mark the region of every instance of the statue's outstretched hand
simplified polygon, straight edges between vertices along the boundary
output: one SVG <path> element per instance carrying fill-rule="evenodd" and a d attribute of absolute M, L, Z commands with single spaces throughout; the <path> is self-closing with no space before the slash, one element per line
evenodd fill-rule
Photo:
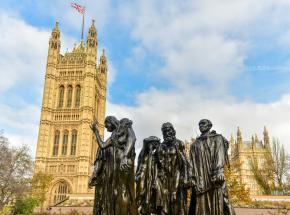
<path fill-rule="evenodd" d="M 94 121 L 90 126 L 91 130 L 95 133 L 96 132 L 98 132 L 97 125 L 96 121 Z"/>

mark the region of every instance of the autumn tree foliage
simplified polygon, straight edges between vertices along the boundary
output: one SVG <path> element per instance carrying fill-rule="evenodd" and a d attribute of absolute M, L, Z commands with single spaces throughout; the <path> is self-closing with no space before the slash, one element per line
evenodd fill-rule
<path fill-rule="evenodd" d="M 29 153 L 29 150 L 27 146 L 14 147 L 10 146 L 7 138 L 4 136 L 2 131 L 0 134 L 0 196 L 0 211 L 2 211 L 4 207 L 10 204 L 14 201 L 19 197 L 23 196 L 25 192 L 29 189 L 31 176 L 32 174 L 33 163 Z"/>
<path fill-rule="evenodd" d="M 49 186 L 52 180 L 52 176 L 48 174 L 44 173 L 38 173 L 33 175 L 33 162 L 31 157 L 29 153 L 29 148 L 23 145 L 18 147 L 12 147 L 8 140 L 3 134 L 0 130 L 0 215 L 2 210 L 8 206 L 11 208 L 14 213 L 19 214 L 31 214 L 35 207 L 41 206 L 41 210 L 43 204 L 46 199 L 46 195 Z"/>
<path fill-rule="evenodd" d="M 53 178 L 54 177 L 50 174 L 39 172 L 41 173 L 36 173 L 33 177 L 31 181 L 31 189 L 29 193 L 29 195 L 33 197 L 38 200 L 40 206 L 41 211 L 43 211 L 43 204 L 46 200 L 46 195 L 48 191 L 51 181 L 52 183 Z"/>
<path fill-rule="evenodd" d="M 262 163 L 257 160 L 255 156 L 252 156 L 250 162 L 251 170 L 257 183 L 261 188 L 265 195 L 288 195 L 290 191 L 289 182 L 290 159 L 284 148 L 283 144 L 281 144 L 277 138 L 273 138 L 272 144 L 271 148 L 267 148 L 266 154 Z"/>
<path fill-rule="evenodd" d="M 239 174 L 238 176 L 237 171 L 240 167 L 242 165 L 238 163 L 231 160 L 230 163 L 231 164 L 230 166 L 226 166 L 224 172 L 228 188 L 230 198 L 231 202 L 235 205 L 250 205 L 252 201 L 250 197 L 250 193 L 249 189 L 246 188 L 244 183 L 239 179 Z"/>

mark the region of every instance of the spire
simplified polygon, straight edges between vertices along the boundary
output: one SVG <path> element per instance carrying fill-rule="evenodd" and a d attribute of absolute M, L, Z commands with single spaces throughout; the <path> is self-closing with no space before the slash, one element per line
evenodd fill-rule
<path fill-rule="evenodd" d="M 96 29 L 94 23 L 96 21 L 92 20 L 92 23 L 89 29 L 88 38 L 87 40 L 88 48 L 96 48 L 97 44 L 97 34 Z"/>
<path fill-rule="evenodd" d="M 107 59 L 106 58 L 105 53 L 105 49 L 102 49 L 102 54 L 100 58 L 100 63 L 102 64 L 106 64 Z"/>
<path fill-rule="evenodd" d="M 235 145 L 235 141 L 232 134 L 231 135 L 229 143 L 231 144 L 229 144 L 230 146 L 230 154 L 233 155 L 236 149 Z"/>
<path fill-rule="evenodd" d="M 96 32 L 95 24 L 95 20 L 93 18 L 92 21 L 91 25 L 89 29 L 89 32 Z M 94 35 L 93 34 L 93 36 L 94 36 Z"/>
<path fill-rule="evenodd" d="M 230 143 L 234 144 L 234 139 L 232 134 L 231 132 Z"/>
<path fill-rule="evenodd" d="M 60 50 L 61 43 L 60 40 L 60 36 L 59 23 L 57 20 L 54 28 L 53 28 L 50 39 L 49 40 L 48 60 L 48 63 L 56 63 L 58 54 L 59 54 Z"/>
<path fill-rule="evenodd" d="M 103 48 L 102 53 L 102 54 L 100 58 L 100 72 L 104 74 L 107 72 L 107 59 L 105 55 L 105 51 Z"/>
<path fill-rule="evenodd" d="M 237 144 L 239 150 L 243 144 L 243 142 L 241 132 L 239 126 L 237 129 Z"/>
<path fill-rule="evenodd" d="M 237 129 L 237 141 L 240 142 L 238 141 L 243 139 L 242 138 L 241 132 L 239 126 Z"/>
<path fill-rule="evenodd" d="M 259 140 L 257 134 L 255 134 L 255 143 L 258 144 L 259 142 Z"/>
<path fill-rule="evenodd" d="M 251 143 L 252 149 L 256 148 L 256 142 L 257 144 L 256 139 L 257 138 L 254 138 L 253 134 L 252 136 Z"/>
<path fill-rule="evenodd" d="M 265 126 L 264 127 L 263 135 L 264 137 L 264 144 L 265 148 L 270 148 L 270 141 L 268 132 Z"/>
<path fill-rule="evenodd" d="M 51 36 L 51 39 L 55 39 L 56 40 L 60 38 L 59 23 L 57 20 L 54 28 L 53 28 Z"/>

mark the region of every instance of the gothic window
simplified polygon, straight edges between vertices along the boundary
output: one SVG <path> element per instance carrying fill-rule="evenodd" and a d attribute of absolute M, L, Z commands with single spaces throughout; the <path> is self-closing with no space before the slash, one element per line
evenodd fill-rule
<path fill-rule="evenodd" d="M 64 86 L 61 86 L 59 89 L 59 96 L 58 107 L 63 107 L 64 95 Z"/>
<path fill-rule="evenodd" d="M 69 131 L 65 130 L 63 138 L 62 151 L 62 155 L 66 155 L 67 154 L 68 140 L 68 132 Z"/>
<path fill-rule="evenodd" d="M 53 150 L 53 156 L 57 156 L 58 155 L 59 141 L 60 136 L 60 132 L 57 130 L 55 133 L 54 141 Z"/>
<path fill-rule="evenodd" d="M 55 204 L 60 202 L 67 198 L 67 197 L 70 192 L 68 185 L 64 182 L 60 182 L 62 183 L 57 184 L 54 191 L 54 202 Z"/>
<path fill-rule="evenodd" d="M 77 130 L 73 130 L 72 132 L 71 147 L 71 155 L 76 155 L 76 151 L 77 137 Z"/>
<path fill-rule="evenodd" d="M 73 90 L 72 86 L 69 86 L 67 92 L 67 107 L 71 107 L 72 101 L 72 94 Z"/>
<path fill-rule="evenodd" d="M 79 107 L 80 105 L 81 90 L 80 86 L 78 85 L 76 88 L 75 104 L 75 107 Z"/>

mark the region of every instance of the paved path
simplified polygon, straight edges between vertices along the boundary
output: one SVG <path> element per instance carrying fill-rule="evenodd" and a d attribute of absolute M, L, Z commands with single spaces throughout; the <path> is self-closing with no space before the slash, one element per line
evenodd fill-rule
<path fill-rule="evenodd" d="M 278 215 L 277 210 L 273 209 L 261 209 L 245 208 L 235 208 L 235 211 L 237 215 L 271 215 L 273 214 Z M 279 215 L 284 215 L 281 213 L 279 213 Z M 290 214 L 290 211 L 287 213 Z"/>

